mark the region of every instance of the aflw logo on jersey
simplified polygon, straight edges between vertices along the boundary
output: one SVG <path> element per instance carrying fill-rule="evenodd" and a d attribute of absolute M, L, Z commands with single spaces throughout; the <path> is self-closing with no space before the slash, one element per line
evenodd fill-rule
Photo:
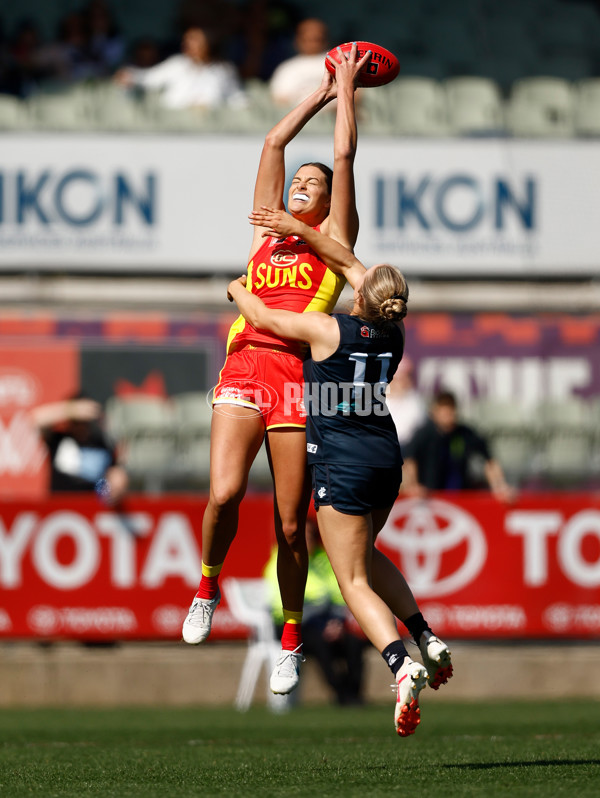
<path fill-rule="evenodd" d="M 308 290 L 314 285 L 308 273 L 313 272 L 313 267 L 308 263 L 303 263 L 284 266 L 283 267 L 273 266 L 273 255 L 271 259 L 271 264 L 262 263 L 256 268 L 255 277 L 253 281 L 253 288 L 257 290 L 264 287 L 271 288 L 281 287 L 288 285 L 293 288 Z M 285 250 L 284 255 L 294 254 Z"/>

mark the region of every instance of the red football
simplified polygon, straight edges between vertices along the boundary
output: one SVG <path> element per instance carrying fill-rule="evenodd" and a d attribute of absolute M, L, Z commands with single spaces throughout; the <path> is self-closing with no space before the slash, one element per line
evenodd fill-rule
<path fill-rule="evenodd" d="M 363 68 L 361 77 L 358 85 L 365 87 L 372 87 L 381 86 L 391 82 L 398 76 L 400 69 L 399 61 L 393 53 L 385 48 L 373 43 L 362 41 L 357 41 L 358 48 L 357 55 L 359 59 L 370 49 L 372 54 L 370 59 Z M 348 42 L 338 45 L 342 52 L 346 54 L 350 52 L 353 42 Z M 336 46 L 329 51 L 328 55 L 339 62 L 338 46 Z M 326 67 L 330 73 L 335 74 L 335 68 L 326 57 L 325 62 Z"/>

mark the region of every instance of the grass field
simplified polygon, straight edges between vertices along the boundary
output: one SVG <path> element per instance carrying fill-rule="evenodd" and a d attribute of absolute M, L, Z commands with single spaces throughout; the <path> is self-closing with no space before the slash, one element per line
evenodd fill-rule
<path fill-rule="evenodd" d="M 423 702 L 421 725 L 414 737 L 401 739 L 394 733 L 392 693 L 390 705 L 350 709 L 300 707 L 285 715 L 274 715 L 259 707 L 240 715 L 230 708 L 208 709 L 7 710 L 0 713 L 0 797 L 24 796 L 114 796 L 120 798 L 169 798 L 173 796 L 361 796 L 444 796 L 600 796 L 600 704 L 592 701 L 567 702 L 437 703 L 432 695 Z"/>

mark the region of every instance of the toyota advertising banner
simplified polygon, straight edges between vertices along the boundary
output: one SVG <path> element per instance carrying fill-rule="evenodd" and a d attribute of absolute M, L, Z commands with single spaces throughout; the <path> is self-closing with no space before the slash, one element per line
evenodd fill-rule
<path fill-rule="evenodd" d="M 263 139 L 255 136 L 173 136 L 34 134 L 5 135 L 0 154 L 0 269 L 137 271 L 201 272 L 235 272 L 244 268 L 252 236 L 247 218 Z M 402 139 L 366 137 L 360 140 L 356 162 L 357 202 L 362 225 L 356 253 L 367 264 L 388 260 L 412 275 L 530 276 L 561 275 L 592 275 L 600 273 L 600 227 L 597 223 L 597 209 L 600 205 L 600 143 L 596 141 L 523 141 L 504 139 Z M 288 180 L 300 163 L 317 160 L 332 163 L 332 137 L 301 135 L 286 149 Z"/>
<path fill-rule="evenodd" d="M 594 638 L 600 635 L 600 496 L 583 494 L 524 494 L 515 505 L 502 505 L 486 494 L 440 494 L 427 501 L 399 498 L 377 544 L 402 569 L 426 617 L 439 634 L 449 638 Z M 91 498 L 58 498 L 38 503 L 7 503 L 0 505 L 0 636 L 4 638 L 80 639 L 85 640 L 180 639 L 181 625 L 201 574 L 200 524 L 206 501 L 204 497 L 172 496 L 158 500 L 132 496 L 119 514 Z M 242 504 L 240 531 L 224 567 L 223 576 L 260 577 L 274 540 L 271 496 L 249 495 Z M 233 619 L 224 601 L 215 614 L 213 639 L 244 637 L 246 630 Z"/>

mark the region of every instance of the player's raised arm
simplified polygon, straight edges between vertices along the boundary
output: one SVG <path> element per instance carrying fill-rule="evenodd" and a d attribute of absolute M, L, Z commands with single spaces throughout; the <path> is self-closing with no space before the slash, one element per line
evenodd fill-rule
<path fill-rule="evenodd" d="M 337 96 L 337 86 L 333 77 L 328 71 L 324 69 L 324 76 L 319 88 L 288 113 L 270 130 L 265 139 L 260 159 L 254 194 L 254 207 L 265 205 L 277 208 L 284 208 L 283 196 L 285 181 L 285 167 L 284 156 L 285 148 L 315 114 Z M 254 236 L 250 256 L 251 258 L 261 244 L 261 233 L 257 229 Z"/>
<path fill-rule="evenodd" d="M 361 59 L 357 59 L 357 46 L 355 42 L 347 56 L 338 48 L 336 60 L 327 55 L 329 61 L 335 66 L 335 75 L 337 86 L 337 105 L 334 135 L 334 162 L 331 207 L 329 216 L 323 224 L 322 231 L 348 248 L 353 249 L 358 235 L 359 221 L 356 207 L 354 173 L 353 171 L 357 145 L 357 131 L 355 101 L 355 90 L 362 68 L 368 61 L 371 54 L 368 50 Z"/>
<path fill-rule="evenodd" d="M 279 237 L 297 235 L 307 242 L 331 270 L 346 277 L 352 287 L 356 287 L 361 283 L 366 269 L 351 251 L 332 238 L 316 230 L 282 210 L 267 207 L 263 206 L 257 210 L 252 211 L 249 215 L 250 222 L 261 229 L 261 235 Z"/>

